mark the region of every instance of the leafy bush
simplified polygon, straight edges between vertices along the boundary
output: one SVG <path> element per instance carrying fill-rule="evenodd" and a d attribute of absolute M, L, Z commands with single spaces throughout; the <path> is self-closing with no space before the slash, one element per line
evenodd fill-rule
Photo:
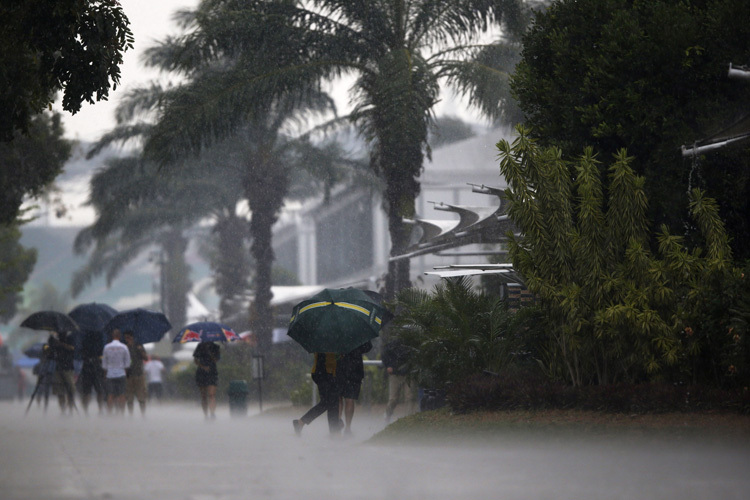
<path fill-rule="evenodd" d="M 262 381 L 263 400 L 287 401 L 292 393 L 305 378 L 311 366 L 310 355 L 296 344 L 291 343 L 275 344 L 269 353 L 264 356 L 264 363 L 266 379 Z M 258 382 L 253 379 L 252 358 L 256 352 L 254 348 L 244 343 L 236 343 L 221 347 L 221 358 L 218 363 L 219 381 L 217 388 L 217 402 L 228 402 L 228 390 L 230 382 L 234 380 L 245 380 L 248 385 L 248 399 L 257 400 L 259 396 Z M 173 393 L 175 397 L 183 399 L 193 399 L 199 397 L 195 382 L 195 366 L 191 364 L 184 370 L 179 372 L 173 376 Z"/>
<path fill-rule="evenodd" d="M 618 413 L 636 413 L 681 412 L 711 410 L 728 411 L 750 414 L 750 390 L 726 390 L 703 385 L 690 386 L 661 383 L 633 384 L 616 384 L 604 386 L 588 386 L 576 388 L 569 385 L 540 378 L 537 374 L 521 371 L 503 373 L 499 376 L 475 375 L 457 384 L 453 384 L 447 391 L 447 401 L 452 410 L 460 413 L 481 410 L 527 410 L 574 409 Z"/>
<path fill-rule="evenodd" d="M 473 290 L 467 278 L 444 281 L 435 286 L 432 295 L 420 289 L 408 289 L 401 292 L 397 299 L 398 315 L 389 328 L 389 335 L 395 336 L 414 353 L 409 362 L 410 375 L 420 386 L 442 389 L 473 374 L 485 371 L 498 372 L 512 362 L 529 355 L 524 336 L 528 326 L 517 321 L 524 316 L 516 317 L 499 298 L 486 295 Z"/>

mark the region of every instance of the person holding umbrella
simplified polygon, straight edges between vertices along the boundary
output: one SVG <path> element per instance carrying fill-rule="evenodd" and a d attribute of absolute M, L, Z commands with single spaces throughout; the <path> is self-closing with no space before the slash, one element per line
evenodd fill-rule
<path fill-rule="evenodd" d="M 314 361 L 312 369 L 312 379 L 317 386 L 320 397 L 320 401 L 303 415 L 300 419 L 292 420 L 295 434 L 300 435 L 304 425 L 308 425 L 319 416 L 327 411 L 328 424 L 331 435 L 339 435 L 343 426 L 339 417 L 339 408 L 341 392 L 341 385 L 337 375 L 337 367 L 338 355 L 334 353 L 314 353 Z"/>
<path fill-rule="evenodd" d="M 99 413 L 103 412 L 106 402 L 105 374 L 101 366 L 101 358 L 106 336 L 103 331 L 109 320 L 118 313 L 115 309 L 105 304 L 93 302 L 78 305 L 69 312 L 68 316 L 78 324 L 79 328 L 78 340 L 76 344 L 77 354 L 82 359 L 82 367 L 79 377 L 82 405 L 85 413 L 88 413 L 88 408 L 91 397 L 92 390 L 96 390 L 96 397 Z"/>
<path fill-rule="evenodd" d="M 216 363 L 220 358 L 220 347 L 214 342 L 235 342 L 241 339 L 229 326 L 215 322 L 196 322 L 183 327 L 173 339 L 173 343 L 182 344 L 192 342 L 200 342 L 193 353 L 194 361 L 197 366 L 196 375 L 196 383 L 201 395 L 201 404 L 206 418 L 215 418 L 215 412 L 216 402 L 215 397 L 218 380 L 218 371 Z"/>
<path fill-rule="evenodd" d="M 55 332 L 51 332 L 48 339 L 48 344 L 51 350 L 52 356 L 56 363 L 53 391 L 58 397 L 60 408 L 64 415 L 68 409 L 71 413 L 75 407 L 74 358 L 74 351 L 75 349 L 72 337 L 67 331 L 62 331 L 55 335 Z"/>
<path fill-rule="evenodd" d="M 287 335 L 298 343 L 307 351 L 315 354 L 313 378 L 319 389 L 321 401 L 300 419 L 293 421 L 295 432 L 300 435 L 302 427 L 324 412 L 328 410 L 329 430 L 333 433 L 339 433 L 342 426 L 338 411 L 343 379 L 342 374 L 337 371 L 337 355 L 349 353 L 368 343 L 379 334 L 381 328 L 392 316 L 384 306 L 378 294 L 351 288 L 346 289 L 324 289 L 320 292 L 294 306 Z M 359 353 L 359 363 L 363 362 Z"/>
<path fill-rule="evenodd" d="M 201 397 L 201 404 L 204 414 L 207 419 L 215 419 L 216 399 L 216 389 L 218 382 L 218 375 L 217 362 L 220 358 L 220 350 L 218 345 L 209 341 L 203 341 L 198 344 L 193 354 L 194 361 L 197 366 L 196 375 L 196 384 L 199 389 Z"/>
<path fill-rule="evenodd" d="M 339 418 L 343 415 L 345 420 L 344 435 L 351 435 L 351 424 L 355 408 L 355 404 L 360 395 L 362 382 L 364 378 L 364 365 L 362 355 L 372 350 L 372 343 L 368 341 L 361 346 L 341 356 L 338 360 L 341 384 L 341 400 L 339 406 Z"/>
<path fill-rule="evenodd" d="M 136 343 L 135 338 L 135 333 L 129 330 L 124 332 L 124 340 L 129 352 L 131 363 L 126 372 L 125 397 L 129 414 L 132 415 L 134 408 L 134 400 L 137 399 L 140 407 L 141 414 L 145 416 L 146 406 L 146 387 L 144 367 L 144 363 L 148 358 L 145 348 L 141 345 Z"/>
<path fill-rule="evenodd" d="M 92 390 L 96 390 L 96 396 L 99 413 L 103 412 L 106 394 L 104 386 L 105 379 L 103 370 L 101 366 L 101 359 L 103 348 L 104 347 L 101 333 L 97 332 L 84 332 L 81 344 L 81 356 L 83 361 L 80 375 L 81 393 L 81 399 L 84 412 L 88 414 L 88 407 L 90 402 Z"/>

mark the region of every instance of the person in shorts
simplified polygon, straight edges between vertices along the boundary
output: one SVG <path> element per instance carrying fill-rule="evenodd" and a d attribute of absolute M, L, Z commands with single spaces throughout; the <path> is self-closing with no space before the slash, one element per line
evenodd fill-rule
<path fill-rule="evenodd" d="M 112 331 L 112 341 L 105 345 L 102 356 L 102 368 L 106 371 L 107 391 L 108 396 L 107 401 L 108 410 L 111 414 L 113 408 L 119 413 L 124 413 L 125 403 L 126 370 L 131 364 L 130 354 L 127 346 L 120 341 L 121 337 L 121 333 L 118 329 Z"/>
<path fill-rule="evenodd" d="M 126 370 L 126 381 L 125 396 L 129 414 L 132 415 L 134 408 L 134 400 L 137 399 L 140 407 L 141 414 L 145 415 L 147 395 L 146 390 L 146 384 L 144 368 L 144 362 L 149 358 L 142 344 L 136 344 L 134 332 L 125 330 L 124 335 L 125 344 L 129 351 L 131 361 L 131 365 Z"/>
<path fill-rule="evenodd" d="M 96 390 L 96 397 L 99 413 L 103 412 L 106 398 L 105 381 L 105 373 L 101 366 L 101 358 L 104 344 L 101 332 L 95 331 L 84 331 L 81 344 L 82 364 L 82 368 L 79 377 L 81 392 L 81 399 L 84 412 L 88 413 L 88 409 L 91 398 L 92 391 Z"/>
<path fill-rule="evenodd" d="M 353 417 L 356 402 L 359 398 L 364 372 L 363 355 L 372 349 L 373 345 L 369 341 L 346 354 L 340 356 L 338 363 L 338 377 L 340 381 L 340 391 L 342 400 L 339 405 L 339 419 L 343 413 L 345 426 L 343 431 L 345 435 L 351 435 L 351 424 Z"/>
<path fill-rule="evenodd" d="M 199 343 L 193 354 L 195 364 L 197 365 L 196 376 L 196 384 L 199 389 L 201 397 L 201 405 L 206 418 L 214 419 L 216 406 L 216 387 L 218 383 L 218 375 L 217 362 L 220 357 L 220 353 L 219 346 L 211 342 L 204 341 Z"/>
<path fill-rule="evenodd" d="M 152 356 L 144 365 L 144 370 L 146 374 L 148 382 L 148 397 L 149 401 L 154 398 L 161 402 L 163 395 L 163 375 L 165 367 L 161 360 L 156 356 Z"/>

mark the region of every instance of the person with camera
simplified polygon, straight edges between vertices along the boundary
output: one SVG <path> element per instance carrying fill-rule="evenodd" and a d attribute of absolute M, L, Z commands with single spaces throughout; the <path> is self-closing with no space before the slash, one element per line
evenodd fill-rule
<path fill-rule="evenodd" d="M 51 350 L 51 356 L 55 363 L 55 373 L 53 385 L 53 392 L 57 395 L 61 411 L 64 415 L 68 411 L 72 412 L 75 407 L 74 357 L 74 352 L 75 348 L 72 337 L 69 332 L 62 331 L 56 334 L 53 332 L 49 335 L 48 344 Z"/>

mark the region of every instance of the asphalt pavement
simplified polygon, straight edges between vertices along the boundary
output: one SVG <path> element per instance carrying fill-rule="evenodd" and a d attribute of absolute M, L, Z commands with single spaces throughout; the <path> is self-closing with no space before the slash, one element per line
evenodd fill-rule
<path fill-rule="evenodd" d="M 634 442 L 628 439 L 593 439 L 525 440 L 523 436 L 473 445 L 409 442 L 374 444 L 367 440 L 386 426 L 380 411 L 368 413 L 358 407 L 351 438 L 330 439 L 325 416 L 305 427 L 301 436 L 294 435 L 291 420 L 305 409 L 275 410 L 259 416 L 252 407 L 247 417 L 231 417 L 227 407 L 220 407 L 215 420 L 205 421 L 197 404 L 150 405 L 146 417 L 82 415 L 62 416 L 51 400 L 47 414 L 35 406 L 24 417 L 25 403 L 0 401 L 0 498 L 5 500 L 58 499 L 153 499 L 157 500 L 262 499 L 430 499 L 552 499 L 591 500 L 614 499 L 746 499 L 750 488 L 750 445 L 745 442 L 723 442 L 660 439 Z"/>

